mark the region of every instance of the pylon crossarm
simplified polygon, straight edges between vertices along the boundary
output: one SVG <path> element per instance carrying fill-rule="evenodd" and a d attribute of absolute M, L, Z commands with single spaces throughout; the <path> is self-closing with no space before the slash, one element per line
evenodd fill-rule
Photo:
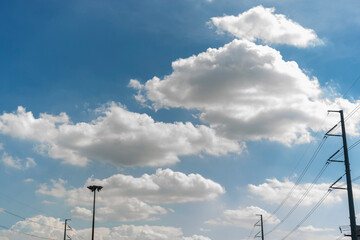
<path fill-rule="evenodd" d="M 339 125 L 337 124 L 335 125 L 329 130 L 328 131 L 325 135 L 327 135 Z"/>
<path fill-rule="evenodd" d="M 333 183 L 329 188 L 330 189 L 331 188 L 335 188 L 333 186 L 338 182 L 344 177 L 346 173 L 344 174 Z"/>
<path fill-rule="evenodd" d="M 336 160 L 331 160 L 333 157 L 339 153 L 341 149 L 340 149 L 338 150 L 337 150 L 334 154 L 329 157 L 327 161 L 334 161 Z"/>
<path fill-rule="evenodd" d="M 328 160 L 328 162 L 337 162 L 340 163 L 338 162 L 342 163 L 345 161 L 337 160 Z"/>

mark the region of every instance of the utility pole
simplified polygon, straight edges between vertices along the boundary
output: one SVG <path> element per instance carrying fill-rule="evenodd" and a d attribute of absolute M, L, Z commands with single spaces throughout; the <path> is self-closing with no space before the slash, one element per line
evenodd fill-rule
<path fill-rule="evenodd" d="M 91 186 L 86 187 L 89 189 L 93 192 L 94 192 L 93 205 L 93 212 L 92 229 L 92 240 L 94 240 L 94 234 L 95 218 L 95 203 L 96 193 L 96 189 L 98 192 L 104 187 L 100 186 L 93 185 Z"/>
<path fill-rule="evenodd" d="M 345 123 L 343 115 L 343 110 L 336 111 L 332 110 L 327 111 L 330 112 L 336 112 L 340 113 L 341 124 L 342 134 L 339 136 L 342 136 L 344 157 L 345 169 L 347 186 L 348 200 L 349 210 L 350 220 L 351 236 L 351 240 L 357 240 L 356 225 L 356 221 L 354 204 L 352 186 L 351 178 L 350 167 L 348 152 L 346 136 Z M 333 129 L 335 128 L 332 128 L 328 133 Z M 330 134 L 326 134 L 330 136 L 332 135 Z M 334 135 L 332 136 L 336 136 L 338 135 Z"/>
<path fill-rule="evenodd" d="M 260 216 L 260 220 L 255 224 L 255 226 L 259 226 L 261 227 L 261 231 L 260 231 L 254 236 L 257 237 L 261 237 L 257 235 L 261 232 L 261 236 L 262 240 L 264 240 L 264 236 L 263 223 L 263 218 L 262 214 L 256 214 L 256 216 Z M 258 225 L 259 223 L 260 221 L 260 225 Z"/>
<path fill-rule="evenodd" d="M 71 219 L 65 219 L 65 223 L 64 232 L 64 240 L 68 240 L 66 239 L 67 237 L 66 233 L 67 229 L 67 221 L 71 221 Z"/>

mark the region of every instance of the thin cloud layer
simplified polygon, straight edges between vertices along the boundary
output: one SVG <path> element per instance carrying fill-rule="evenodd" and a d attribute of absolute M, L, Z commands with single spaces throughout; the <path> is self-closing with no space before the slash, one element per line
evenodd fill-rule
<path fill-rule="evenodd" d="M 343 238 L 343 234 L 337 234 L 335 233 L 339 230 L 337 228 L 333 229 L 328 229 L 328 231 L 317 231 L 312 231 L 309 229 L 314 227 L 310 226 L 309 226 L 302 229 L 301 227 L 287 238 L 285 239 L 300 240 L 311 240 L 315 239 L 320 240 L 327 240 L 331 239 L 334 240 Z M 283 230 L 276 230 L 272 233 L 271 234 L 271 238 L 274 239 L 282 239 L 289 234 L 290 229 L 289 231 Z M 315 229 L 320 230 L 320 228 L 313 228 Z"/>
<path fill-rule="evenodd" d="M 274 14 L 275 10 L 274 8 L 265 8 L 260 5 L 249 10 L 237 16 L 231 16 L 215 17 L 211 18 L 211 23 L 216 26 L 219 32 L 228 32 L 238 38 L 245 39 L 252 41 L 259 39 L 268 44 L 274 43 L 292 45 L 298 47 L 304 47 L 317 45 L 323 43 L 318 38 L 315 32 L 311 29 L 306 29 L 299 24 L 289 19 L 285 15 L 279 14 Z"/>
<path fill-rule="evenodd" d="M 121 239 L 132 240 L 211 240 L 210 238 L 199 235 L 194 235 L 189 237 L 185 237 L 181 229 L 168 226 L 153 226 L 145 225 L 141 226 L 129 225 L 121 225 L 121 226 L 110 228 L 101 227 L 95 229 L 95 235 L 96 239 L 105 240 L 117 240 Z M 22 240 L 26 237 L 31 237 L 27 234 L 42 238 L 59 239 L 63 239 L 63 230 L 64 226 L 62 221 L 58 218 L 47 217 L 40 215 L 16 223 L 8 230 L 0 230 L 2 240 Z M 74 240 L 87 239 L 91 239 L 91 228 L 83 229 L 77 229 L 73 228 L 66 233 Z"/>
<path fill-rule="evenodd" d="M 334 231 L 334 229 L 328 228 L 318 228 L 311 225 L 307 225 L 309 226 L 304 226 L 299 228 L 300 231 L 307 232 L 327 232 Z"/>
<path fill-rule="evenodd" d="M 72 124 L 65 113 L 55 116 L 47 114 L 40 114 L 39 118 L 35 118 L 31 112 L 27 112 L 22 106 L 14 113 L 5 113 L 0 116 L 0 133 L 23 139 L 38 141 L 37 151 L 55 159 L 61 159 L 66 163 L 82 166 L 86 165 L 90 158 L 122 166 L 160 166 L 173 164 L 179 161 L 179 156 L 195 155 L 203 153 L 217 156 L 226 154 L 230 152 L 241 152 L 244 146 L 234 141 L 218 136 L 214 130 L 203 125 L 195 126 L 191 122 L 183 123 L 177 122 L 173 123 L 155 122 L 149 115 L 130 112 L 120 105 L 113 103 L 102 109 L 98 110 L 100 116 L 89 123 L 83 122 Z"/>
<path fill-rule="evenodd" d="M 57 191 L 57 189 L 65 189 L 63 180 L 55 181 L 53 180 L 51 185 L 42 184 L 37 193 L 54 197 L 65 197 L 68 204 L 75 207 L 72 211 L 73 216 L 86 219 L 91 216 L 92 194 L 86 187 L 90 185 L 100 185 L 104 187 L 97 196 L 97 215 L 100 220 L 107 221 L 111 220 L 118 221 L 123 221 L 152 220 L 156 215 L 169 213 L 166 209 L 156 204 L 169 204 L 191 202 L 197 202 L 213 200 L 225 192 L 224 188 L 219 184 L 198 174 L 191 174 L 187 175 L 180 172 L 175 172 L 169 169 L 158 169 L 155 174 L 150 175 L 145 174 L 138 178 L 127 175 L 117 174 L 105 179 L 88 179 L 84 186 L 85 187 L 72 189 L 65 191 Z"/>
<path fill-rule="evenodd" d="M 232 210 L 225 210 L 222 217 L 215 220 L 210 220 L 206 222 L 207 224 L 216 225 L 224 225 L 235 226 L 250 229 L 253 227 L 254 222 L 258 221 L 260 218 L 256 215 L 258 214 L 262 214 L 264 219 L 266 219 L 267 224 L 276 224 L 280 222 L 280 221 L 277 217 L 258 207 L 254 206 L 250 206 L 245 208 L 239 207 L 238 209 Z"/>
<path fill-rule="evenodd" d="M 332 101 L 322 97 L 322 92 L 317 79 L 307 76 L 299 67 L 296 62 L 284 60 L 279 52 L 272 48 L 255 44 L 246 40 L 234 40 L 230 43 L 217 49 L 209 48 L 206 52 L 184 59 L 179 59 L 172 63 L 173 72 L 162 79 L 155 77 L 148 81 L 143 85 L 137 80 L 131 80 L 129 85 L 139 91 L 136 98 L 145 103 L 146 99 L 155 108 L 176 108 L 195 109 L 200 111 L 200 119 L 229 139 L 246 140 L 257 140 L 264 139 L 280 142 L 287 145 L 311 141 L 311 131 L 324 130 L 332 126 L 322 124 L 328 109 L 344 109 L 345 114 L 353 110 L 360 102 L 351 102 L 345 99 L 339 98 Z M 358 117 L 354 117 L 348 121 L 348 133 L 353 134 L 359 134 Z M 328 122 L 336 123 L 339 119 L 338 114 L 330 114 Z"/>

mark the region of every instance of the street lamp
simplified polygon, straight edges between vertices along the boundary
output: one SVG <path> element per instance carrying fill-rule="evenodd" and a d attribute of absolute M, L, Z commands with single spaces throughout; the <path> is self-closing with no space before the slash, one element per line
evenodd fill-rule
<path fill-rule="evenodd" d="M 91 190 L 93 193 L 94 191 L 93 207 L 93 214 L 92 229 L 92 240 L 94 240 L 94 233 L 95 217 L 95 203 L 96 189 L 98 192 L 104 187 L 100 186 L 93 185 L 91 186 L 86 187 Z"/>

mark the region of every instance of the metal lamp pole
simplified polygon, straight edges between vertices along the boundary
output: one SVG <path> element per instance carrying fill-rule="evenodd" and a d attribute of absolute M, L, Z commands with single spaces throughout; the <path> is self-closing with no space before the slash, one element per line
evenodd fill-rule
<path fill-rule="evenodd" d="M 91 186 L 86 187 L 91 190 L 93 193 L 94 191 L 93 207 L 93 213 L 92 228 L 92 240 L 94 240 L 94 234 L 95 218 L 95 205 L 96 189 L 98 192 L 104 187 L 100 186 L 93 185 Z"/>

